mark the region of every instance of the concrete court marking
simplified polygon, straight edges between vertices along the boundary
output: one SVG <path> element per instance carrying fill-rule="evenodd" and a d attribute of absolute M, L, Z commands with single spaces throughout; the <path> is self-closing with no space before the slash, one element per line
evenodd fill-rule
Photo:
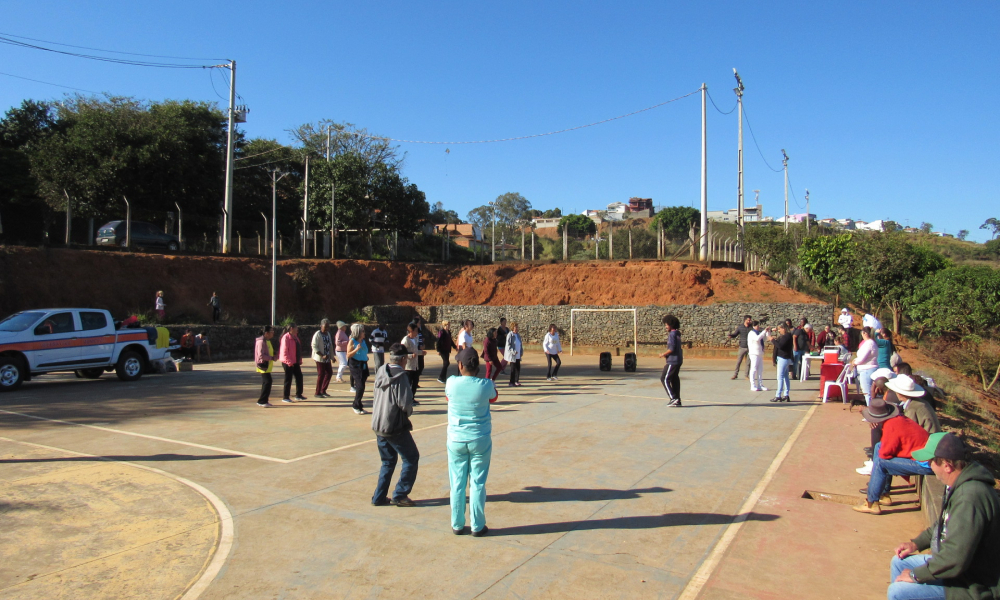
<path fill-rule="evenodd" d="M 233 517 L 227 506 L 216 495 L 206 488 L 190 480 L 159 469 L 126 461 L 120 461 L 108 458 L 50 446 L 0 437 L 4 441 L 89 458 L 107 462 L 116 462 L 171 478 L 193 489 L 207 499 L 217 513 L 220 532 L 217 538 L 216 546 L 210 562 L 205 566 L 197 580 L 188 586 L 186 592 L 177 600 L 196 600 L 212 582 L 221 569 L 228 557 L 232 548 L 234 537 Z"/>
<path fill-rule="evenodd" d="M 225 454 L 230 454 L 283 464 L 287 464 L 352 448 L 374 442 L 374 438 L 290 459 L 283 459 L 189 442 L 116 429 L 44 417 L 0 409 L 0 413 L 4 413 L 33 419 L 93 429 L 113 433 L 126 435 L 199 448 Z M 552 397 L 548 395 L 514 404 L 506 404 L 493 409 L 493 412 L 500 412 L 515 407 L 536 402 Z M 414 432 L 427 430 L 447 425 L 447 421 L 415 430 Z M 593 386 L 583 386 L 577 389 L 592 389 Z M 93 456 L 88 454 L 82 454 L 82 456 Z"/>
<path fill-rule="evenodd" d="M 740 406 L 740 404 L 734 403 L 726 403 L 714 401 L 684 400 L 682 402 L 701 404 L 707 404 L 720 407 L 727 406 Z M 612 394 L 603 393 L 599 395 L 618 397 L 639 399 L 666 400 L 664 397 L 654 397 L 630 395 Z M 773 409 L 789 410 L 799 412 L 803 412 L 810 409 L 776 406 L 769 407 Z"/>
<path fill-rule="evenodd" d="M 770 466 L 740 509 L 739 513 L 727 527 L 722 536 L 711 553 L 702 564 L 679 596 L 677 600 L 695 600 L 720 562 L 724 554 L 749 516 L 751 512 L 809 421 L 816 409 L 817 405 L 813 405 L 799 423 L 796 428 L 775 457 Z"/>

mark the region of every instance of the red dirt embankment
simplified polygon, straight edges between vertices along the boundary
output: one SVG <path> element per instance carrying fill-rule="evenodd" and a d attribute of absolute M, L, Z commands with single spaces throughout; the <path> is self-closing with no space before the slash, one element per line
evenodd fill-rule
<path fill-rule="evenodd" d="M 818 302 L 813 298 L 784 287 L 766 275 L 677 262 L 629 261 L 541 264 L 504 263 L 485 266 L 459 266 L 361 261 L 295 259 L 278 262 L 278 316 L 292 315 L 303 321 L 325 314 L 345 316 L 349 310 L 373 304 L 560 305 L 564 304 L 625 305 L 710 304 L 717 302 Z M 257 258 L 140 254 L 100 251 L 0 247 L 0 313 L 7 314 L 28 308 L 70 306 L 106 308 L 119 318 L 127 313 L 152 311 L 156 290 L 164 290 L 170 320 L 204 321 L 211 313 L 206 304 L 213 290 L 218 292 L 230 321 L 264 322 L 270 315 L 270 260 Z"/>

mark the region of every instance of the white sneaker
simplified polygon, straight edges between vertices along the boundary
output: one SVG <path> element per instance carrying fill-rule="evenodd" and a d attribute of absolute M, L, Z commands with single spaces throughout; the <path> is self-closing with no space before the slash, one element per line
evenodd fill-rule
<path fill-rule="evenodd" d="M 759 389 L 759 391 L 768 391 L 768 388 L 761 386 Z"/>
<path fill-rule="evenodd" d="M 871 475 L 871 469 L 872 469 L 871 465 L 866 465 L 866 466 L 859 468 L 856 469 L 857 473 L 861 474 L 862 475 Z"/>
<path fill-rule="evenodd" d="M 552 380 L 556 381 L 560 378 L 554 376 L 553 378 L 552 376 Z"/>
<path fill-rule="evenodd" d="M 274 406 L 268 402 L 263 404 L 259 403 L 258 402 L 257 406 L 263 408 L 269 408 Z"/>
<path fill-rule="evenodd" d="M 355 387 L 351 387 L 350 390 L 351 393 L 356 393 L 356 389 Z"/>
<path fill-rule="evenodd" d="M 287 403 L 292 403 L 295 401 L 289 398 L 284 398 L 286 399 L 282 399 L 282 402 Z"/>
<path fill-rule="evenodd" d="M 864 464 L 865 466 L 871 468 L 873 464 L 873 462 L 872 460 L 868 460 L 864 462 Z"/>
<path fill-rule="evenodd" d="M 751 386 L 750 391 L 755 392 L 756 392 L 763 391 L 756 387 L 752 387 Z"/>
<path fill-rule="evenodd" d="M 361 409 L 353 409 L 356 415 L 364 415 L 368 413 L 365 410 Z"/>
<path fill-rule="evenodd" d="M 548 378 L 547 376 L 546 381 L 553 381 L 553 378 L 549 377 Z"/>

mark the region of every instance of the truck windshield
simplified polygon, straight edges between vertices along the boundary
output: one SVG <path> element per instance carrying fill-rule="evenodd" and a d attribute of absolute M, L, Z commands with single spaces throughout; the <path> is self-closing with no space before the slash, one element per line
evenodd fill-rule
<path fill-rule="evenodd" d="M 21 332 L 27 329 L 41 318 L 46 313 L 42 312 L 22 312 L 13 315 L 0 322 L 0 331 L 11 332 Z"/>

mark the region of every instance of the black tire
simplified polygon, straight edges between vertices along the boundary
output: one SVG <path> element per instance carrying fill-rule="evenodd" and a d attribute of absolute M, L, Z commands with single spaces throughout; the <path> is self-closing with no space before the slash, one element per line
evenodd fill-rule
<path fill-rule="evenodd" d="M 179 246 L 178 243 L 174 242 L 169 242 L 167 246 L 167 250 L 171 252 L 175 252 L 179 250 Z"/>
<path fill-rule="evenodd" d="M 19 388 L 24 379 L 26 367 L 20 359 L 13 357 L 0 357 L 0 392 L 13 391 Z"/>
<path fill-rule="evenodd" d="M 104 368 L 90 368 L 86 369 L 82 369 L 75 372 L 82 378 L 89 379 L 97 379 L 101 377 L 104 372 Z"/>
<path fill-rule="evenodd" d="M 136 351 L 127 350 L 122 352 L 116 365 L 115 369 L 117 377 L 122 381 L 130 382 L 140 379 L 143 373 L 145 367 L 143 358 Z"/>

